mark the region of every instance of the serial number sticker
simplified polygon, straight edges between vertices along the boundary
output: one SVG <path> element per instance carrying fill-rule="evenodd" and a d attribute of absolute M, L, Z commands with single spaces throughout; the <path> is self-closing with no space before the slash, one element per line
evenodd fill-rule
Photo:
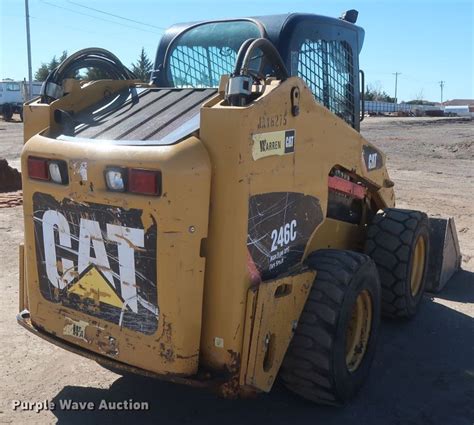
<path fill-rule="evenodd" d="M 290 154 L 294 152 L 295 144 L 295 130 L 284 130 L 274 132 L 260 133 L 252 135 L 253 144 L 252 151 L 252 156 L 254 160 L 257 160 L 269 156 Z"/>
<path fill-rule="evenodd" d="M 70 318 L 66 318 L 66 323 L 63 329 L 63 335 L 70 336 L 87 342 L 86 335 L 86 328 L 90 323 L 80 320 L 76 321 Z"/>

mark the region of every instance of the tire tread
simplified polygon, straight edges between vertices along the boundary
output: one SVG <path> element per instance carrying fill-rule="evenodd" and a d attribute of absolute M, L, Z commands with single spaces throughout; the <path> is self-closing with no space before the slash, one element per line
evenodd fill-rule
<path fill-rule="evenodd" d="M 336 405 L 341 403 L 333 376 L 331 350 L 335 343 L 338 320 L 346 292 L 354 274 L 364 264 L 372 261 L 369 256 L 357 252 L 327 249 L 311 253 L 305 262 L 318 273 L 306 303 L 299 324 L 286 355 L 280 371 L 280 375 L 287 388 L 307 399 L 323 404 Z"/>
<path fill-rule="evenodd" d="M 374 259 L 379 272 L 382 290 L 382 314 L 387 317 L 395 318 L 411 316 L 407 308 L 407 303 L 405 297 L 405 286 L 411 258 L 411 245 L 416 229 L 423 221 L 427 220 L 427 215 L 419 211 L 402 209 L 388 208 L 381 213 L 375 215 L 368 229 L 365 249 L 365 253 Z"/>

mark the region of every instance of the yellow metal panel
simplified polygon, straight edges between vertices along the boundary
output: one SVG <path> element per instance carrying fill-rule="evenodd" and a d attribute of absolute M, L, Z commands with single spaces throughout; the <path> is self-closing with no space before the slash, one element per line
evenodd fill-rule
<path fill-rule="evenodd" d="M 50 124 L 50 108 L 48 104 L 41 104 L 39 98 L 25 103 L 23 108 L 24 134 L 23 138 L 25 143 L 32 137 L 42 131 L 48 128 Z"/>
<path fill-rule="evenodd" d="M 364 233 L 364 229 L 358 225 L 329 218 L 325 218 L 327 219 L 316 229 L 315 233 L 311 239 L 311 242 L 307 245 L 306 250 L 307 254 L 319 249 L 326 249 L 330 248 L 335 249 L 346 249 L 359 250 L 364 247 L 360 244 L 365 240 Z"/>
<path fill-rule="evenodd" d="M 124 80 L 102 80 L 80 83 L 74 80 L 65 80 L 64 86 L 65 90 L 68 94 L 60 99 L 54 101 L 50 104 L 40 103 L 40 97 L 25 103 L 23 108 L 24 116 L 24 141 L 25 143 L 33 136 L 48 128 L 53 130 L 59 127 L 54 120 L 54 110 L 61 109 L 73 113 L 80 111 L 97 102 L 105 98 L 111 97 L 116 92 L 130 86 L 137 86 L 136 81 Z M 143 83 L 142 86 L 148 86 Z"/>
<path fill-rule="evenodd" d="M 391 206 L 394 202 L 392 189 L 380 189 L 388 175 L 385 165 L 380 168 L 368 171 L 364 162 L 363 147 L 372 145 L 340 118 L 315 101 L 313 94 L 300 78 L 292 77 L 282 83 L 274 82 L 263 91 L 263 95 L 246 107 L 231 107 L 214 99 L 201 109 L 201 127 L 199 137 L 209 153 L 212 164 L 212 179 L 209 234 L 207 241 L 207 256 L 203 311 L 203 325 L 201 343 L 201 361 L 207 367 L 217 370 L 225 370 L 234 363 L 235 357 L 242 353 L 243 335 L 247 296 L 251 283 L 247 267 L 248 252 L 247 247 L 249 200 L 254 195 L 276 192 L 291 192 L 313 197 L 319 201 L 323 221 L 326 216 L 328 197 L 328 174 L 334 166 L 339 166 L 364 179 L 370 186 L 371 196 L 377 199 L 377 207 Z M 330 222 L 320 232 L 316 230 L 308 241 L 309 246 L 313 248 L 330 245 L 348 249 L 363 243 L 363 233 L 357 226 L 341 224 L 335 238 L 331 233 L 331 227 L 336 224 Z M 294 146 L 291 152 L 280 155 L 263 156 L 254 154 L 255 141 L 259 142 L 267 133 L 277 133 L 269 137 L 275 138 L 290 130 L 294 130 Z M 300 113 L 296 117 L 291 114 L 291 90 L 296 87 L 300 90 Z M 379 152 L 383 164 L 386 158 Z M 307 248 L 302 259 L 311 251 Z M 273 144 L 277 151 L 282 153 L 279 147 Z"/>
<path fill-rule="evenodd" d="M 28 258 L 26 278 L 32 324 L 40 325 L 44 330 L 81 347 L 143 369 L 162 374 L 191 375 L 198 371 L 205 259 L 200 256 L 201 241 L 207 237 L 210 179 L 210 164 L 207 152 L 197 138 L 190 138 L 172 147 L 160 146 L 135 147 L 131 146 L 114 146 L 101 143 L 80 143 L 56 140 L 36 134 L 26 143 L 22 156 L 22 169 L 27 170 L 27 156 L 41 157 L 67 161 L 70 184 L 64 185 L 30 179 L 27 172 L 22 173 L 23 185 L 25 229 L 25 252 Z M 38 226 L 44 211 L 34 209 L 34 198 L 39 195 L 45 195 L 56 205 L 66 207 L 71 204 L 85 208 L 80 214 L 81 219 L 101 221 L 94 216 L 103 208 L 107 208 L 107 224 L 119 226 L 127 212 L 136 211 L 145 231 L 156 225 L 156 275 L 152 280 L 157 289 L 157 299 L 147 300 L 157 307 L 157 329 L 151 333 L 136 331 L 121 322 L 109 320 L 107 315 L 88 314 L 98 308 L 105 312 L 118 308 L 119 300 L 101 279 L 92 279 L 74 263 L 71 275 L 83 275 L 75 288 L 74 281 L 66 281 L 64 275 L 66 263 L 58 253 L 58 262 L 48 264 L 62 274 L 62 279 L 53 290 L 52 301 L 47 299 L 40 289 L 39 264 L 46 262 L 39 254 L 47 242 L 39 237 Z M 162 196 L 143 196 L 135 194 L 111 192 L 107 190 L 104 177 L 105 167 L 112 166 L 161 170 L 163 191 Z M 103 275 L 111 274 L 111 270 L 103 264 L 95 264 Z M 80 168 L 85 162 L 87 169 L 87 179 Z M 74 298 L 63 295 L 69 288 Z M 95 303 L 94 296 L 100 294 L 100 301 Z M 72 232 L 77 223 L 68 224 Z M 64 242 L 55 242 L 64 250 Z M 118 246 L 108 240 L 107 245 Z M 124 239 L 135 250 L 131 241 Z"/>
<path fill-rule="evenodd" d="M 251 337 L 250 350 L 245 383 L 262 391 L 269 391 L 276 377 L 304 306 L 315 277 L 316 271 L 308 271 L 295 275 L 281 278 L 262 283 L 258 288 L 256 308 Z"/>

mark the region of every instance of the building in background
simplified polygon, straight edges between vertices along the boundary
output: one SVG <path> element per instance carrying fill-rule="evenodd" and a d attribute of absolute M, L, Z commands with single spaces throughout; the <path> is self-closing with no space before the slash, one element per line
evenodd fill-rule
<path fill-rule="evenodd" d="M 444 101 L 442 105 L 444 112 L 445 116 L 450 116 L 469 117 L 474 118 L 474 99 L 454 99 L 445 102 Z"/>

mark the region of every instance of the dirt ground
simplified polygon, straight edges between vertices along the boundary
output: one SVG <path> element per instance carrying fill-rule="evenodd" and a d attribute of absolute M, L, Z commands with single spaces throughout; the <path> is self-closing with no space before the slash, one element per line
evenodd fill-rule
<path fill-rule="evenodd" d="M 66 424 L 101 423 L 210 424 L 216 423 L 235 424 L 271 423 L 276 424 L 413 424 L 474 425 L 474 122 L 456 119 L 368 118 L 362 124 L 362 134 L 387 153 L 391 178 L 396 182 L 397 206 L 424 210 L 435 216 L 455 216 L 463 258 L 462 269 L 435 298 L 427 294 L 416 320 L 401 322 L 383 321 L 378 344 L 378 350 L 369 379 L 357 398 L 344 408 L 319 407 L 298 399 L 277 383 L 272 392 L 251 400 L 222 400 L 210 393 L 172 384 L 132 377 L 121 377 L 100 367 L 94 363 L 55 347 L 29 334 L 16 324 L 18 273 L 17 246 L 23 237 L 22 207 L 0 209 L 0 320 L 0 423 L 55 423 Z M 36 412 L 19 412 L 12 409 L 12 400 L 36 402 L 46 400 L 57 402 L 65 399 L 99 403 L 101 399 L 148 401 L 151 409 L 139 413 L 96 411 L 83 412 L 60 410 Z M 18 168 L 22 141 L 22 124 L 0 122 L 0 156 Z"/>

